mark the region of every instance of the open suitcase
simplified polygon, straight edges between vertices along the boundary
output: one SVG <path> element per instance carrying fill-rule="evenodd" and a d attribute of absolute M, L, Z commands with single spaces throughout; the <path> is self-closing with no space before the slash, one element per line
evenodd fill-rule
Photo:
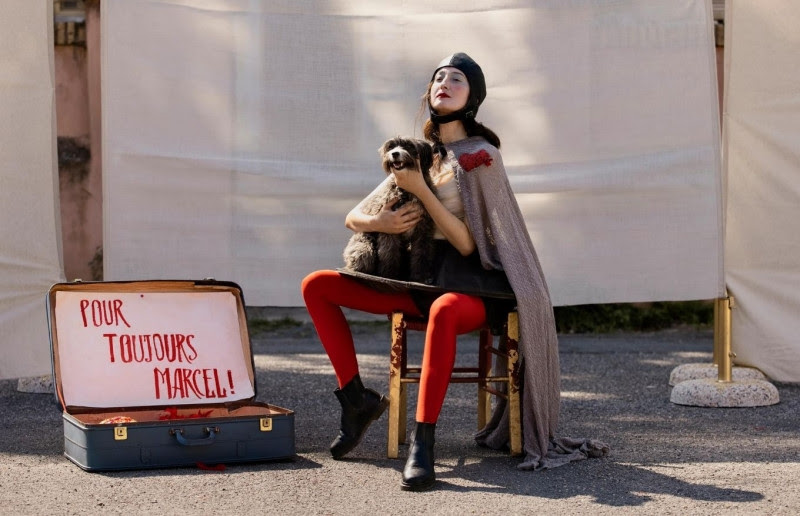
<path fill-rule="evenodd" d="M 255 370 L 241 289 L 234 283 L 212 281 L 157 281 L 56 283 L 46 297 L 56 393 L 63 408 L 65 456 L 82 468 L 91 471 L 135 469 L 289 459 L 295 456 L 294 412 L 256 400 Z"/>

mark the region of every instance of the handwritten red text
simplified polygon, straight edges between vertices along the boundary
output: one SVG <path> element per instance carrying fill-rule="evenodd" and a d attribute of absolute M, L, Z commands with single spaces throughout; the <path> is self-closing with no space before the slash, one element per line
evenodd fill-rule
<path fill-rule="evenodd" d="M 228 398 L 228 393 L 233 394 L 233 381 L 231 371 L 227 371 L 228 387 L 223 387 L 218 369 L 163 368 L 154 368 L 155 399 L 196 398 L 200 399 L 213 398 Z"/>
<path fill-rule="evenodd" d="M 164 361 L 172 363 L 177 362 L 190 364 L 197 358 L 198 354 L 192 343 L 193 334 L 181 334 L 177 333 L 169 334 L 126 334 L 106 333 L 102 335 L 107 339 L 110 361 L 114 362 L 119 358 L 123 363 L 140 362 Z"/>
<path fill-rule="evenodd" d="M 122 312 L 123 301 L 119 299 L 107 300 L 93 300 L 81 299 L 79 305 L 84 328 L 91 324 L 96 327 L 105 326 L 120 326 L 121 323 L 127 327 L 131 327 Z"/>

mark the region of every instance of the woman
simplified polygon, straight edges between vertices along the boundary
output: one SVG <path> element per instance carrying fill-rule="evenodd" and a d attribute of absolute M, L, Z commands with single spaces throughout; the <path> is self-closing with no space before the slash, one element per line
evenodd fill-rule
<path fill-rule="evenodd" d="M 474 119 L 486 94 L 485 80 L 480 66 L 463 52 L 446 57 L 434 71 L 423 100 L 430 114 L 423 131 L 440 157 L 435 179 L 436 193 L 431 190 L 418 173 L 397 170 L 394 174 L 397 185 L 418 197 L 434 221 L 442 271 L 454 263 L 460 272 L 470 267 L 474 275 L 493 284 L 511 284 L 520 316 L 520 349 L 524 369 L 523 418 L 525 459 L 519 468 L 536 469 L 550 467 L 593 454 L 603 454 L 603 444 L 573 440 L 553 442 L 559 407 L 559 367 L 555 327 L 548 291 L 521 214 L 506 177 L 499 151 L 500 141 L 496 134 Z M 435 481 L 433 448 L 435 428 L 455 361 L 456 336 L 481 328 L 495 307 L 487 298 L 457 292 L 458 286 L 433 299 L 410 293 L 382 293 L 334 271 L 317 271 L 304 279 L 302 289 L 307 308 L 336 373 L 339 389 L 334 391 L 342 406 L 341 429 L 330 450 L 335 460 L 343 457 L 359 443 L 369 425 L 383 413 L 389 401 L 378 393 L 362 386 L 352 336 L 340 306 L 386 315 L 395 311 L 428 318 L 414 432 L 402 478 L 402 489 L 419 490 L 429 489 Z M 346 226 L 356 232 L 402 233 L 415 225 L 420 215 L 408 206 L 394 211 L 388 205 L 378 215 L 368 216 L 361 210 L 364 200 L 346 216 Z M 476 440 L 483 445 L 499 448 L 508 443 L 508 413 L 502 406 Z M 449 285 L 447 277 L 439 279 L 439 285 Z M 583 455 L 575 449 L 584 446 Z"/>

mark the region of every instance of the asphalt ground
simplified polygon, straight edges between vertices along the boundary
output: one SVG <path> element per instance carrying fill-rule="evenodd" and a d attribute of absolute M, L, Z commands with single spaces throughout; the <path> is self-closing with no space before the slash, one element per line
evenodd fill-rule
<path fill-rule="evenodd" d="M 778 405 L 755 408 L 701 408 L 670 404 L 669 372 L 679 364 L 711 362 L 712 333 L 706 330 L 680 329 L 660 332 L 592 335 L 561 335 L 562 401 L 559 435 L 596 438 L 611 445 L 607 458 L 586 460 L 543 472 L 517 471 L 515 457 L 475 446 L 472 436 L 476 425 L 476 393 L 474 384 L 452 384 L 436 432 L 436 488 L 423 494 L 401 491 L 399 479 L 408 447 L 401 446 L 399 459 L 386 459 L 386 415 L 371 427 L 363 442 L 344 461 L 332 461 L 327 448 L 338 429 L 339 407 L 332 393 L 336 381 L 311 325 L 300 316 L 298 325 L 283 324 L 251 336 L 257 371 L 258 400 L 295 410 L 297 456 L 293 461 L 227 465 L 223 471 L 202 470 L 195 467 L 115 472 L 86 472 L 64 458 L 61 410 L 51 394 L 19 393 L 16 380 L 0 381 L 0 513 L 5 514 L 534 514 L 800 514 L 800 385 L 777 384 L 781 399 Z M 388 384 L 389 322 L 367 318 L 353 323 L 364 383 L 385 392 Z M 459 341 L 459 364 L 476 360 L 476 337 L 467 335 Z M 275 310 L 264 314 L 276 319 L 302 314 Z M 413 418 L 416 389 L 411 385 L 409 413 Z M 422 348 L 417 335 L 413 348 Z"/>

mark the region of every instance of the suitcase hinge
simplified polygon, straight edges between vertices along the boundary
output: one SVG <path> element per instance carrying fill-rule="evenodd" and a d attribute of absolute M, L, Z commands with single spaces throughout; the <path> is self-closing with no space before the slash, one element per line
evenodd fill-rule
<path fill-rule="evenodd" d="M 271 418 L 267 418 L 266 417 L 260 419 L 260 430 L 263 432 L 268 432 L 272 430 L 272 420 Z"/>
<path fill-rule="evenodd" d="M 127 428 L 123 426 L 118 426 L 114 428 L 114 439 L 118 441 L 121 440 L 127 440 Z"/>

